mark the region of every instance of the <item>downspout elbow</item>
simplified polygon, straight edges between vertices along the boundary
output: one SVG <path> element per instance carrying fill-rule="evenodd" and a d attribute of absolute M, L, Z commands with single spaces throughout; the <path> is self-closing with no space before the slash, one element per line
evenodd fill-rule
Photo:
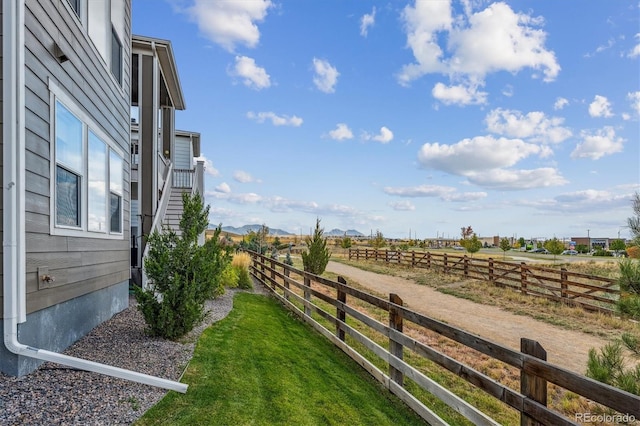
<path fill-rule="evenodd" d="M 6 348 L 14 354 L 51 362 L 56 363 L 83 370 L 97 373 L 119 378 L 126 380 L 176 391 L 182 393 L 186 393 L 188 388 L 187 384 L 182 383 L 124 369 L 66 355 L 42 349 L 32 347 L 19 342 L 17 337 L 17 323 L 14 318 L 5 318 L 5 324 L 4 343 Z"/>

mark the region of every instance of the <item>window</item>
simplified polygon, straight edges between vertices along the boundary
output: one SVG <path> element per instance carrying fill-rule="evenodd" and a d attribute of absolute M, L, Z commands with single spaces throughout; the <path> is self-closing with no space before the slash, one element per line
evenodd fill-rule
<path fill-rule="evenodd" d="M 125 0 L 67 0 L 71 10 L 75 13 L 79 26 L 86 34 L 100 56 L 104 59 L 104 63 L 120 86 L 123 82 L 123 37 L 127 35 L 126 27 L 128 6 Z"/>
<path fill-rule="evenodd" d="M 122 45 L 114 28 L 112 26 L 111 49 L 111 71 L 113 75 L 117 81 L 120 85 L 122 84 L 123 64 L 123 50 Z"/>
<path fill-rule="evenodd" d="M 124 168 L 125 164 L 123 151 L 101 131 L 97 125 L 80 109 L 76 107 L 68 96 L 54 83 L 50 82 L 51 97 L 54 108 L 52 115 L 52 131 L 55 141 L 52 145 L 52 156 L 55 160 L 52 171 L 51 234 L 56 235 L 64 235 L 99 238 L 123 238 Z"/>

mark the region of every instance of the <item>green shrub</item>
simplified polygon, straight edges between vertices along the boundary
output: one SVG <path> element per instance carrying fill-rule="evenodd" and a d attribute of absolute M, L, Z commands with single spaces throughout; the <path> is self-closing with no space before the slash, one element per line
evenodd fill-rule
<path fill-rule="evenodd" d="M 225 268 L 222 272 L 220 277 L 221 285 L 227 288 L 234 288 L 238 287 L 238 283 L 239 279 L 237 270 L 229 264 Z"/>
<path fill-rule="evenodd" d="M 599 354 L 594 348 L 590 349 L 586 375 L 596 380 L 610 385 L 634 394 L 640 395 L 640 365 L 630 368 L 626 367 L 627 363 L 623 351 L 623 345 L 620 339 L 608 344 L 601 348 Z"/>
<path fill-rule="evenodd" d="M 238 287 L 242 289 L 253 289 L 253 283 L 251 277 L 249 273 L 248 268 L 242 267 L 234 267 L 238 275 Z"/>
<path fill-rule="evenodd" d="M 640 261 L 631 259 L 624 259 L 619 262 L 619 268 L 620 276 L 618 280 L 618 283 L 622 291 L 640 295 Z"/>
<path fill-rule="evenodd" d="M 291 257 L 291 253 L 289 252 L 287 252 L 285 258 L 284 263 L 290 266 L 293 266 L 294 263 Z"/>
<path fill-rule="evenodd" d="M 640 320 L 640 295 L 628 294 L 620 297 L 620 298 L 617 304 L 617 310 L 621 315 L 628 316 L 636 320 Z"/>
<path fill-rule="evenodd" d="M 604 249 L 600 247 L 596 248 L 593 254 L 593 256 L 610 257 L 614 256 L 613 255 L 611 252 Z"/>
<path fill-rule="evenodd" d="M 148 287 L 144 289 L 135 286 L 135 295 L 138 302 L 138 308 L 143 315 L 150 335 L 173 339 L 180 337 L 190 331 L 204 317 L 204 303 L 207 299 L 215 297 L 224 291 L 220 279 L 223 271 L 230 260 L 229 247 L 221 245 L 220 238 L 221 230 L 219 226 L 212 237 L 202 246 L 198 246 L 198 237 L 207 228 L 209 207 L 205 208 L 201 196 L 184 193 L 183 198 L 183 215 L 180 222 L 181 236 L 165 225 L 162 233 L 154 231 L 147 239 L 149 250 L 144 262 L 145 272 L 148 278 Z"/>

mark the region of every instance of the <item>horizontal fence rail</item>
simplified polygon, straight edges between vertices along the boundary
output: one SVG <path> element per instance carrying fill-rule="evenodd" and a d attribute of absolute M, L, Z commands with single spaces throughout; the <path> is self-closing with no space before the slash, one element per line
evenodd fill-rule
<path fill-rule="evenodd" d="M 404 356 L 406 349 L 422 358 L 430 360 L 519 412 L 521 417 L 521 424 L 574 425 L 578 423 L 547 407 L 547 386 L 553 384 L 614 410 L 627 418 L 640 419 L 640 397 L 580 375 L 546 361 L 546 353 L 539 343 L 525 338 L 521 339 L 521 350 L 517 351 L 408 309 L 397 295 L 391 294 L 388 301 L 350 286 L 341 276 L 335 281 L 303 271 L 255 252 L 249 252 L 252 258 L 251 274 L 288 308 L 330 340 L 432 425 L 448 424 L 406 388 L 405 379 L 410 380 L 442 401 L 476 425 L 498 425 L 495 420 L 433 380 L 407 361 Z M 514 390 L 496 380 L 411 336 L 404 331 L 409 325 L 420 330 L 429 330 L 520 370 L 520 390 Z M 375 319 L 358 309 L 356 301 L 386 313 L 387 322 Z M 384 347 L 367 337 L 364 330 L 375 331 L 389 340 Z M 372 353 L 387 365 L 387 371 L 382 371 L 370 358 Z M 350 342 L 365 348 L 369 354 L 366 358 Z M 332 313 L 326 310 L 328 304 Z"/>
<path fill-rule="evenodd" d="M 514 263 L 490 259 L 478 259 L 444 253 L 364 249 L 349 249 L 349 260 L 371 260 L 415 268 L 430 269 L 448 274 L 459 275 L 465 278 L 486 281 L 500 287 L 509 288 L 525 294 L 544 298 L 594 311 L 613 313 L 620 294 L 614 279 L 568 271 L 564 268 L 558 269 L 529 265 L 524 262 Z"/>

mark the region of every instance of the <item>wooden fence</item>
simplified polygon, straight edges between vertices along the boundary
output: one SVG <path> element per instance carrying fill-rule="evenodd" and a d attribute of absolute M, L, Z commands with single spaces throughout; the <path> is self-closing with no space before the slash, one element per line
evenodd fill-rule
<path fill-rule="evenodd" d="M 430 269 L 449 274 L 456 274 L 466 278 L 487 281 L 497 286 L 509 288 L 527 294 L 581 307 L 588 310 L 613 313 L 620 294 L 614 279 L 568 271 L 564 268 L 558 269 L 528 265 L 524 262 L 517 263 L 488 259 L 478 259 L 444 253 L 364 249 L 349 249 L 349 260 L 374 260 L 408 267 Z"/>
<path fill-rule="evenodd" d="M 547 361 L 545 352 L 539 343 L 525 338 L 521 339 L 521 350 L 517 351 L 410 310 L 403 306 L 403 302 L 397 295 L 391 294 L 388 301 L 349 286 L 342 277 L 334 281 L 306 272 L 251 251 L 251 274 L 288 308 L 335 344 L 432 425 L 448 424 L 406 388 L 404 382 L 409 379 L 442 401 L 476 425 L 495 425 L 500 424 L 472 405 L 431 379 L 404 358 L 406 349 L 421 358 L 430 360 L 519 412 L 522 425 L 544 424 L 557 426 L 577 424 L 579 414 L 572 420 L 547 407 L 547 385 L 552 383 L 615 410 L 622 419 L 640 419 L 640 397 L 572 372 Z M 404 330 L 409 325 L 420 330 L 430 330 L 520 370 L 520 387 L 518 391 L 504 385 L 488 376 L 408 335 Z M 388 324 L 369 317 L 362 308 L 358 309 L 356 301 L 387 312 Z M 369 359 L 357 351 L 349 342 L 363 346 L 387 366 L 386 372 L 379 368 Z M 388 339 L 388 349 L 368 338 L 361 327 L 376 332 Z M 331 330 L 322 325 L 318 320 L 330 325 Z M 330 305 L 332 313 L 325 310 Z"/>

